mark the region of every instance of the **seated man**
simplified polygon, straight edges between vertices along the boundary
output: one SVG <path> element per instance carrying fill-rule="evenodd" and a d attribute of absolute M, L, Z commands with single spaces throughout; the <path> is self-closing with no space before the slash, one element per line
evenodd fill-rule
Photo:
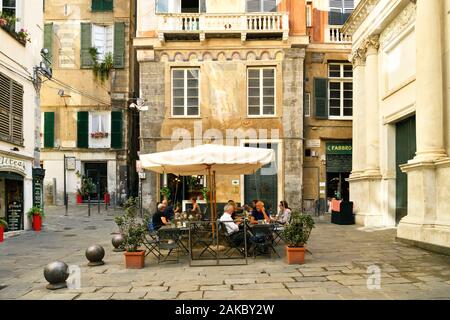
<path fill-rule="evenodd" d="M 165 212 L 166 207 L 164 203 L 160 203 L 157 208 L 158 208 L 157 212 L 154 214 L 152 218 L 153 228 L 156 230 L 160 229 L 162 226 L 170 224 L 169 219 L 166 215 Z"/>
<path fill-rule="evenodd" d="M 172 205 L 171 207 L 166 199 L 165 198 L 162 202 L 166 207 L 164 211 L 166 217 L 170 220 L 174 218 L 174 210 Z"/>
<path fill-rule="evenodd" d="M 257 224 L 259 220 L 264 220 L 268 223 L 270 223 L 270 215 L 267 211 L 264 206 L 264 204 L 262 201 L 258 201 L 250 216 L 250 222 L 253 224 Z"/>
<path fill-rule="evenodd" d="M 226 231 L 234 245 L 241 247 L 244 245 L 244 238 L 245 240 L 244 230 L 239 229 L 239 225 L 243 222 L 241 221 L 235 222 L 232 217 L 235 209 L 233 205 L 227 204 L 224 208 L 224 213 L 219 220 L 226 226 Z M 247 245 L 250 246 L 250 236 L 247 232 L 246 236 L 247 238 Z"/>

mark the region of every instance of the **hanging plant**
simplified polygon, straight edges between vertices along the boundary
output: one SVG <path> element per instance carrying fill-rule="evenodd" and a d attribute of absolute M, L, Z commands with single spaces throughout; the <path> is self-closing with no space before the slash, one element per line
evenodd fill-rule
<path fill-rule="evenodd" d="M 160 192 L 163 196 L 165 199 L 169 200 L 170 196 L 171 196 L 171 192 L 170 187 L 169 189 L 166 185 L 165 187 L 161 188 Z"/>
<path fill-rule="evenodd" d="M 93 70 L 94 76 L 96 80 L 100 80 L 103 83 L 106 79 L 110 79 L 109 78 L 110 73 L 113 68 L 113 56 L 111 52 L 106 53 L 104 59 L 100 60 L 98 56 L 98 52 L 97 48 L 93 47 L 89 49 L 89 52 L 93 61 Z"/>

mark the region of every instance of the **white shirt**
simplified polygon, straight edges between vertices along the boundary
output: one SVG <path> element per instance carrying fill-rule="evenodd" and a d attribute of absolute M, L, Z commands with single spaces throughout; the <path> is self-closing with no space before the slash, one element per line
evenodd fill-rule
<path fill-rule="evenodd" d="M 227 233 L 230 234 L 234 233 L 238 231 L 239 231 L 239 227 L 234 221 L 229 213 L 225 212 L 224 213 L 219 220 L 225 224 Z"/>

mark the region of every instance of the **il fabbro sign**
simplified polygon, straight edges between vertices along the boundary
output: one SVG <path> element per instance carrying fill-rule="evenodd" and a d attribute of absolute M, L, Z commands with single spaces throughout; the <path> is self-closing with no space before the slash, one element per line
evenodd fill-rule
<path fill-rule="evenodd" d="M 25 173 L 26 169 L 24 161 L 18 160 L 12 158 L 0 156 L 0 171 L 11 171 L 9 170 Z"/>
<path fill-rule="evenodd" d="M 352 143 L 350 142 L 328 142 L 327 144 L 326 151 L 327 149 L 327 154 L 352 154 Z"/>

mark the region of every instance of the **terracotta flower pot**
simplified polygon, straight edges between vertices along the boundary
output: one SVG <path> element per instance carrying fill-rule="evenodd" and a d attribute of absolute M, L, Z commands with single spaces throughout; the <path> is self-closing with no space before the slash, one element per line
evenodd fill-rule
<path fill-rule="evenodd" d="M 145 251 L 140 251 L 136 252 L 126 252 L 124 253 L 125 257 L 126 268 L 129 269 L 140 269 L 144 267 L 145 263 Z"/>
<path fill-rule="evenodd" d="M 4 240 L 4 226 L 2 225 L 0 225 L 0 242 L 3 242 Z"/>
<path fill-rule="evenodd" d="M 39 215 L 33 215 L 32 222 L 33 226 L 33 230 L 38 232 L 41 231 L 42 225 L 42 217 Z"/>
<path fill-rule="evenodd" d="M 286 246 L 286 252 L 288 264 L 302 264 L 304 263 L 305 251 L 305 247 L 292 247 Z"/>

